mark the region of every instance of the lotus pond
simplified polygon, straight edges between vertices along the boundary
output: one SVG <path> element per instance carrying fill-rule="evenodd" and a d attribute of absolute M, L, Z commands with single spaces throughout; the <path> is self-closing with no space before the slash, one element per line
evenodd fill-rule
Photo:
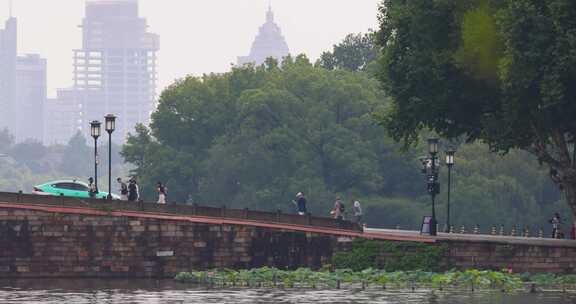
<path fill-rule="evenodd" d="M 265 267 L 249 270 L 200 271 L 179 273 L 175 278 L 176 281 L 203 285 L 213 288 L 294 288 L 325 289 L 368 289 L 372 288 L 385 289 L 407 289 L 412 290 L 421 289 L 440 290 L 451 289 L 472 291 L 481 290 L 497 290 L 503 292 L 508 292 L 522 290 L 537 292 L 550 289 L 563 291 L 576 290 L 576 275 L 532 274 L 513 274 L 506 271 L 483 271 L 479 270 L 453 271 L 438 273 L 419 271 L 405 271 L 387 272 L 370 268 L 358 273 L 348 269 L 331 271 L 315 271 L 305 268 L 289 271 Z"/>

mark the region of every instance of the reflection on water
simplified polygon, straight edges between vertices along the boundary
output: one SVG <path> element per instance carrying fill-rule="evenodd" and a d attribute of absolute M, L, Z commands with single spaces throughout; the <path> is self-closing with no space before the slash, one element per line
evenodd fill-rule
<path fill-rule="evenodd" d="M 355 290 L 320 290 L 298 289 L 285 290 L 279 289 L 243 289 L 211 290 L 178 283 L 168 280 L 159 281 L 149 280 L 20 280 L 16 281 L 0 280 L 0 304 L 62 304 L 66 303 L 83 304 L 169 304 L 202 303 L 266 304 L 309 303 L 331 304 L 344 303 L 386 303 L 449 304 L 553 304 L 576 303 L 576 293 L 556 293 L 550 292 L 535 294 L 522 293 L 506 294 L 499 292 L 444 292 L 425 290 L 408 291 L 404 290 L 384 290 L 372 289 L 367 291 Z"/>

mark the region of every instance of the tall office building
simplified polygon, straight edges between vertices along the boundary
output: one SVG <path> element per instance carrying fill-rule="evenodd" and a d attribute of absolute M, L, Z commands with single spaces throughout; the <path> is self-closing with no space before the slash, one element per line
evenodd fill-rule
<path fill-rule="evenodd" d="M 102 120 L 106 114 L 113 114 L 118 117 L 114 139 L 119 142 L 123 142 L 129 132 L 133 132 L 135 125 L 139 123 L 148 124 L 152 112 L 155 108 L 157 73 L 156 67 L 157 61 L 156 55 L 159 48 L 159 37 L 155 34 L 147 33 L 147 20 L 138 16 L 138 0 L 87 0 L 84 19 L 81 26 L 83 33 L 82 49 L 74 50 L 73 64 L 74 68 L 73 74 L 74 83 L 71 89 L 61 90 L 58 99 L 50 103 L 51 108 L 61 108 L 70 107 L 65 113 L 77 113 L 76 117 L 69 116 L 69 122 L 59 124 L 60 127 L 79 126 L 75 129 L 55 129 L 51 132 L 61 133 L 57 138 L 71 138 L 79 129 L 89 137 L 89 122 L 93 120 Z"/>
<path fill-rule="evenodd" d="M 0 115 L 0 128 L 11 128 L 15 123 L 15 105 L 16 85 L 15 87 L 16 75 L 17 47 L 17 22 L 16 18 L 10 17 L 5 23 L 4 29 L 0 31 Z"/>
<path fill-rule="evenodd" d="M 289 48 L 279 26 L 274 22 L 274 14 L 270 6 L 266 15 L 266 22 L 260 28 L 251 48 L 250 54 L 247 56 L 238 57 L 238 65 L 242 65 L 248 63 L 253 63 L 257 65 L 263 64 L 267 58 L 271 57 L 277 59 L 280 63 L 283 58 L 289 55 Z"/>
<path fill-rule="evenodd" d="M 7 128 L 15 138 L 16 142 L 20 142 L 30 139 L 38 141 L 43 141 L 44 126 L 43 122 L 44 106 L 46 99 L 46 60 L 35 54 L 17 56 L 17 19 L 11 16 L 6 23 L 4 30 L 0 30 L 0 128 Z"/>
<path fill-rule="evenodd" d="M 82 119 L 83 112 L 82 109 L 82 104 L 77 103 L 76 92 L 74 89 L 59 89 L 57 92 L 57 97 L 53 99 L 48 99 L 45 105 L 44 115 L 45 131 L 44 141 L 46 145 L 61 144 L 65 144 L 79 131 L 83 130 L 84 119 Z"/>
<path fill-rule="evenodd" d="M 20 142 L 31 139 L 41 142 L 43 141 L 44 125 L 44 107 L 47 97 L 47 64 L 45 59 L 36 54 L 31 54 L 23 56 L 18 56 L 16 64 L 16 75 L 15 112 L 15 121 L 11 129 L 16 141 Z"/>

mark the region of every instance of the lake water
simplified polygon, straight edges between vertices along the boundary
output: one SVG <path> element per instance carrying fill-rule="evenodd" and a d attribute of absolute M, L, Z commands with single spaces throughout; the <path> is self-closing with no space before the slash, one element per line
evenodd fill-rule
<path fill-rule="evenodd" d="M 451 304 L 545 304 L 576 303 L 576 293 L 546 292 L 535 294 L 523 293 L 479 292 L 448 291 L 444 292 L 425 290 L 388 290 L 370 289 L 366 291 L 357 290 L 263 289 L 238 289 L 212 290 L 179 283 L 169 280 L 156 281 L 152 280 L 20 280 L 14 281 L 0 280 L 0 304 L 167 304 L 201 303 L 266 304 L 278 303 L 282 304 L 295 303 L 301 304 L 376 303 Z"/>

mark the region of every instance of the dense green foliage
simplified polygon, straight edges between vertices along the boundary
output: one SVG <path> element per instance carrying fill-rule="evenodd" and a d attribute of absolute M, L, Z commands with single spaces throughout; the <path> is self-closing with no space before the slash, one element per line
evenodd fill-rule
<path fill-rule="evenodd" d="M 31 192 L 33 186 L 60 179 L 75 179 L 86 181 L 89 177 L 94 175 L 94 163 L 93 146 L 78 132 L 66 146 L 57 145 L 45 146 L 35 141 L 26 141 L 16 144 L 7 130 L 1 130 L 0 135 L 0 191 L 7 191 L 16 192 L 21 190 L 27 193 Z M 108 160 L 107 150 L 108 145 L 100 146 L 99 180 L 101 189 L 107 181 L 108 168 L 107 164 Z M 113 144 L 113 176 L 122 176 L 126 170 L 119 154 L 119 147 Z"/>
<path fill-rule="evenodd" d="M 354 271 L 361 271 L 370 268 L 381 268 L 378 258 L 382 250 L 380 242 L 365 240 L 354 240 L 351 250 L 348 252 L 339 252 L 335 254 L 332 259 L 332 265 L 337 269 L 350 269 Z"/>
<path fill-rule="evenodd" d="M 430 214 L 430 200 L 425 192 L 424 179 L 420 174 L 418 157 L 425 154 L 423 146 L 419 144 L 406 155 L 373 119 L 373 113 L 388 113 L 388 99 L 366 64 L 359 70 L 346 67 L 348 55 L 342 55 L 339 66 L 325 67 L 321 64 L 312 65 L 303 57 L 289 59 L 282 66 L 270 60 L 266 66 L 237 68 L 225 74 L 186 78 L 177 82 L 164 92 L 150 129 L 139 126 L 123 148 L 124 160 L 134 167 L 133 174 L 140 177 L 145 200 L 154 201 L 156 197 L 154 184 L 158 181 L 167 182 L 169 202 L 193 202 L 209 205 L 293 212 L 291 201 L 298 190 L 306 193 L 311 211 L 316 215 L 327 215 L 337 195 L 342 197 L 350 214 L 352 200 L 361 200 L 364 211 L 364 220 L 371 226 L 396 227 L 418 229 L 423 215 Z M 465 223 L 469 232 L 476 223 L 486 234 L 492 225 L 505 225 L 508 232 L 513 224 L 530 226 L 534 234 L 538 226 L 545 226 L 553 212 L 569 213 L 558 192 L 535 157 L 515 149 L 505 156 L 490 154 L 487 146 L 479 143 L 461 145 L 456 140 L 453 146 L 458 148 L 452 183 L 452 219 L 457 231 Z M 84 180 L 93 175 L 93 141 L 77 135 L 65 146 L 44 147 L 33 142 L 15 144 L 9 133 L 0 131 L 0 154 L 9 154 L 0 158 L 0 191 L 30 191 L 33 185 L 60 178 L 76 178 Z M 373 35 L 352 35 L 329 52 L 334 55 L 349 52 L 363 54 L 377 46 L 363 43 Z M 438 213 L 441 230 L 444 222 L 446 206 L 446 168 L 442 168 L 442 193 L 438 198 Z M 107 182 L 107 146 L 100 139 L 100 183 Z M 123 176 L 124 169 L 113 145 L 113 176 Z"/>
<path fill-rule="evenodd" d="M 402 155 L 372 118 L 372 113 L 382 106 L 385 99 L 377 82 L 363 73 L 355 73 L 341 70 L 331 71 L 313 66 L 303 55 L 293 59 L 287 58 L 280 67 L 275 65 L 236 68 L 225 74 L 186 78 L 173 85 L 162 94 L 158 111 L 154 113 L 150 131 L 140 126 L 122 151 L 126 160 L 136 166 L 136 172 L 147 186 L 159 180 L 167 183 L 171 200 L 219 204 L 273 210 L 280 209 L 291 210 L 290 200 L 301 190 L 307 195 L 310 209 L 315 213 L 327 214 L 337 194 L 346 194 L 351 199 L 370 195 L 394 197 L 413 197 L 419 185 L 407 181 L 417 178 L 419 173 L 411 155 Z"/>
<path fill-rule="evenodd" d="M 576 212 L 576 150 L 574 146 L 576 135 L 576 86 L 576 53 L 572 51 L 576 45 L 576 3 L 571 0 L 504 0 L 424 1 L 384 0 L 380 8 L 380 43 L 384 48 L 381 77 L 385 89 L 393 101 L 392 109 L 383 115 L 382 122 L 394 138 L 408 144 L 416 142 L 422 130 L 430 129 L 447 138 L 464 138 L 468 141 L 480 140 L 488 144 L 492 151 L 508 152 L 512 149 L 521 149 L 529 152 L 549 167 L 549 174 L 560 189 L 565 190 L 567 204 Z"/>
<path fill-rule="evenodd" d="M 365 213 L 364 219 L 371 226 L 396 227 L 418 229 L 423 215 L 430 213 L 430 200 L 425 191 L 424 180 L 420 173 L 418 157 L 426 153 L 421 145 L 406 154 L 376 123 L 372 114 L 387 112 L 387 98 L 370 73 L 348 71 L 342 68 L 331 70 L 310 64 L 304 56 L 287 60 L 280 66 L 271 60 L 265 66 L 235 68 L 229 73 L 182 79 L 163 92 L 158 109 L 149 128 L 138 126 L 121 152 L 127 162 L 134 166 L 133 174 L 139 176 L 147 200 L 156 200 L 154 185 L 158 180 L 167 184 L 169 201 L 184 202 L 235 208 L 294 211 L 290 201 L 298 191 L 305 191 L 309 209 L 316 215 L 327 215 L 337 196 L 342 196 L 349 212 L 354 199 L 361 200 Z M 474 143 L 459 145 L 453 174 L 452 203 L 452 220 L 458 231 L 460 225 L 466 224 L 469 232 L 477 223 L 485 233 L 494 225 L 504 224 L 508 232 L 512 225 L 529 225 L 535 233 L 537 226 L 544 226 L 555 210 L 567 214 L 559 194 L 533 156 L 513 149 L 507 156 L 492 155 L 486 145 Z M 438 204 L 439 223 L 443 224 L 445 211 L 446 169 L 442 168 L 442 192 Z"/>
<path fill-rule="evenodd" d="M 186 272 L 179 273 L 174 279 L 180 282 L 209 285 L 215 287 L 245 287 L 252 288 L 256 287 L 281 288 L 356 288 L 360 287 L 367 288 L 416 288 L 477 290 L 486 289 L 493 289 L 503 291 L 528 290 L 533 283 L 537 289 L 550 288 L 572 290 L 576 289 L 576 275 L 537 274 L 533 275 L 528 273 L 518 274 L 513 274 L 506 271 L 484 271 L 473 269 L 462 271 L 452 271 L 441 273 L 418 271 L 399 271 L 389 272 L 377 270 L 371 268 L 356 272 L 349 269 L 315 271 L 305 268 L 289 271 L 266 267 L 249 270 L 219 270 Z"/>
<path fill-rule="evenodd" d="M 364 34 L 350 34 L 345 37 L 343 41 L 333 46 L 333 50 L 322 53 L 316 64 L 329 70 L 342 69 L 350 71 L 370 71 L 375 68 L 376 60 L 379 56 L 381 51 L 380 47 L 376 42 L 376 33 L 371 32 Z"/>
<path fill-rule="evenodd" d="M 340 252 L 335 254 L 332 261 L 333 265 L 336 269 L 350 269 L 354 271 L 360 271 L 371 268 L 378 269 L 384 269 L 389 272 L 402 271 L 412 271 L 416 270 L 425 271 L 436 271 L 440 270 L 441 259 L 444 253 L 445 247 L 441 245 L 435 245 L 405 242 L 401 243 L 395 242 L 385 242 L 366 240 L 355 240 L 352 245 L 352 249 L 348 252 Z M 383 255 L 386 258 L 382 259 Z"/>

